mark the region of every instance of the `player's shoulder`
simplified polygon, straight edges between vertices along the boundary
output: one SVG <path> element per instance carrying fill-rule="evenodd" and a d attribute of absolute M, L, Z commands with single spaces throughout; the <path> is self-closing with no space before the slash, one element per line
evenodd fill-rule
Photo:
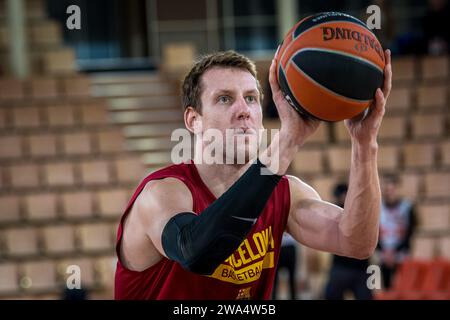
<path fill-rule="evenodd" d="M 292 187 L 296 189 L 313 189 L 312 187 L 298 177 L 293 175 L 285 175 L 285 176 L 288 180 L 290 187 Z"/>
<path fill-rule="evenodd" d="M 293 175 L 286 175 L 284 176 L 288 179 L 290 191 L 293 196 L 298 199 L 311 198 L 313 198 L 320 199 L 320 195 L 318 193 L 314 188 L 304 181 L 297 177 Z"/>
<path fill-rule="evenodd" d="M 158 179 L 149 181 L 145 186 L 137 198 L 135 204 L 139 211 L 146 212 L 158 212 L 162 211 L 166 208 L 183 205 L 189 208 L 192 207 L 192 202 L 193 202 L 191 193 L 185 184 L 179 179 L 172 177 Z"/>
<path fill-rule="evenodd" d="M 152 180 L 147 183 L 144 187 L 140 195 L 142 195 L 144 199 L 160 198 L 167 199 L 180 197 L 184 194 L 187 195 L 191 193 L 188 188 L 184 182 L 178 178 L 174 177 L 164 177 L 164 178 Z"/>
<path fill-rule="evenodd" d="M 144 225 L 149 226 L 159 219 L 172 216 L 175 212 L 183 212 L 192 211 L 193 205 L 193 198 L 188 188 L 179 179 L 171 177 L 167 177 L 162 179 L 152 180 L 147 183 L 137 198 L 133 206 L 134 213 L 139 221 Z"/>
<path fill-rule="evenodd" d="M 145 201 L 154 197 L 174 197 L 179 196 L 179 193 L 190 193 L 186 183 L 189 175 L 187 165 L 188 164 L 182 163 L 180 164 L 174 164 L 159 169 L 153 172 L 147 177 L 147 181 L 141 192 L 139 197 L 145 202 Z"/>

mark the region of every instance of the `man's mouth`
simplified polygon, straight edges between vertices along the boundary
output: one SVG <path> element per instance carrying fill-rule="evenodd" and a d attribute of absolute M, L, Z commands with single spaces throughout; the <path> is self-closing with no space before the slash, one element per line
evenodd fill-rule
<path fill-rule="evenodd" d="M 239 127 L 241 128 L 236 128 L 234 129 L 234 133 L 237 134 L 251 135 L 255 134 L 255 130 L 252 129 L 247 127 Z"/>

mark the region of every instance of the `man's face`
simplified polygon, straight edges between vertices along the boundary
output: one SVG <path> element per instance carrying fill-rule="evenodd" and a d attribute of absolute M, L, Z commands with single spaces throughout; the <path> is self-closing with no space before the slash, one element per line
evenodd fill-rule
<path fill-rule="evenodd" d="M 205 72 L 201 79 L 202 86 L 201 103 L 202 101 L 201 114 L 198 118 L 201 123 L 201 132 L 203 133 L 209 129 L 217 129 L 222 134 L 223 140 L 224 155 L 227 161 L 236 161 L 236 154 L 240 152 L 245 154 L 245 158 L 254 157 L 257 151 L 254 146 L 250 141 L 259 141 L 258 136 L 258 132 L 262 127 L 262 111 L 260 99 L 260 93 L 258 90 L 256 81 L 251 73 L 243 69 L 233 68 L 213 67 Z M 227 147 L 234 149 L 234 155 L 232 156 L 226 154 Z M 229 134 L 231 129 L 231 139 L 226 139 L 227 128 Z"/>
<path fill-rule="evenodd" d="M 399 196 L 398 191 L 398 189 L 396 183 L 390 180 L 386 180 L 383 182 L 382 191 L 382 195 L 386 203 L 389 204 L 393 203 L 397 201 Z"/>

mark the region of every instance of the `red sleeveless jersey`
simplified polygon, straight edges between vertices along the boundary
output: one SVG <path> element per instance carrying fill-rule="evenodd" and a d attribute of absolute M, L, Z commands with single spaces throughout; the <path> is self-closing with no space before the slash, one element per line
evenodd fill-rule
<path fill-rule="evenodd" d="M 154 265 L 141 272 L 132 271 L 124 267 L 121 262 L 119 253 L 124 221 L 138 195 L 149 181 L 170 177 L 179 179 L 186 185 L 192 194 L 193 202 L 193 212 L 199 214 L 211 204 L 216 199 L 203 182 L 194 164 L 183 163 L 164 168 L 149 175 L 141 182 L 130 201 L 121 219 L 118 229 L 116 248 L 118 259 L 115 277 L 115 299 L 177 299 L 188 300 L 199 299 L 203 300 L 218 299 L 228 300 L 239 299 L 270 299 L 279 255 L 282 236 L 286 226 L 290 205 L 290 195 L 288 179 L 283 177 L 273 192 L 264 210 L 248 235 L 235 252 L 221 264 L 217 268 L 213 274 L 209 276 L 199 275 L 185 270 L 177 262 L 164 258 Z"/>

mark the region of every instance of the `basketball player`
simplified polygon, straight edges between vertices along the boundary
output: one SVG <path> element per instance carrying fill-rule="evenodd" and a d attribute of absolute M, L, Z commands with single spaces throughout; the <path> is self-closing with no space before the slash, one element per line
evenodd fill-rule
<path fill-rule="evenodd" d="M 281 91 L 275 75 L 276 61 L 272 61 L 269 77 L 273 97 L 282 124 L 276 140 L 256 158 L 244 164 L 206 164 L 201 161 L 201 151 L 196 144 L 194 160 L 187 163 L 169 166 L 151 174 L 142 181 L 132 198 L 120 222 L 116 248 L 118 260 L 115 282 L 115 299 L 270 299 L 282 236 L 285 229 L 297 241 L 311 248 L 360 259 L 369 257 L 377 245 L 381 197 L 377 167 L 377 135 L 384 113 L 385 104 L 391 88 L 390 52 L 386 51 L 385 79 L 382 90 L 378 88 L 370 113 L 363 119 L 353 119 L 346 122 L 352 143 L 352 153 L 348 195 L 344 209 L 323 201 L 315 190 L 298 178 L 286 175 L 288 167 L 305 141 L 318 128 L 318 121 L 300 117 L 287 101 Z M 200 146 L 207 146 L 201 134 L 212 127 L 225 134 L 226 129 L 232 129 L 235 136 L 255 135 L 262 126 L 261 89 L 256 77 L 255 65 L 247 58 L 232 51 L 207 55 L 194 65 L 184 81 L 182 89 L 185 126 L 199 138 Z M 262 169 L 271 170 L 272 175 L 261 175 Z M 270 156 L 279 153 L 277 160 Z"/>

